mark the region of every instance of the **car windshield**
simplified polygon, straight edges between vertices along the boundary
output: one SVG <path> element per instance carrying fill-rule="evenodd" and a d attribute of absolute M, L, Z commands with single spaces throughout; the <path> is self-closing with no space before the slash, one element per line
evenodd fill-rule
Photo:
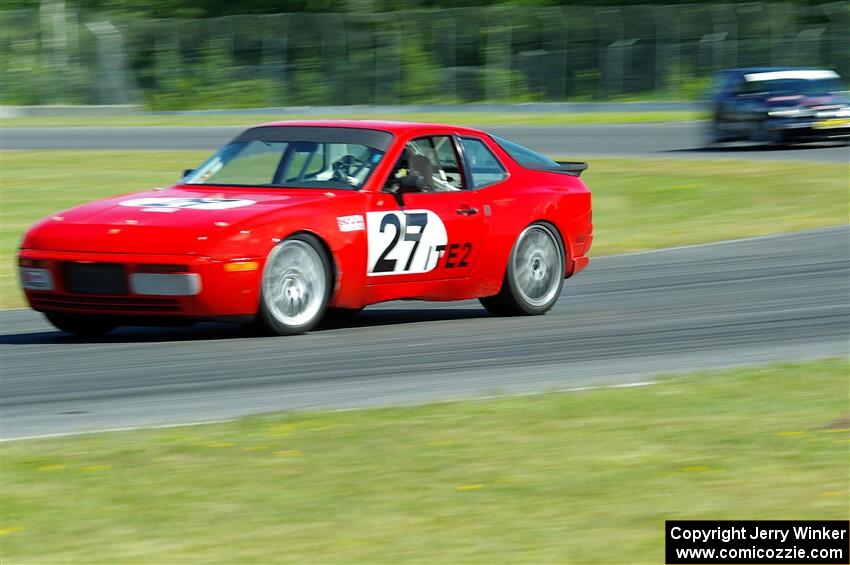
<path fill-rule="evenodd" d="M 391 134 L 374 130 L 347 128 L 323 127 L 270 126 L 250 129 L 225 146 L 182 180 L 183 184 L 192 184 L 240 186 L 360 189 L 382 158 L 392 138 Z"/>
<path fill-rule="evenodd" d="M 832 94 L 844 90 L 840 79 L 835 73 L 827 71 L 779 71 L 773 72 L 758 73 L 747 75 L 747 83 L 746 90 L 751 93 L 767 93 L 773 95 L 803 95 L 814 96 Z"/>
<path fill-rule="evenodd" d="M 492 137 L 502 148 L 506 152 L 517 162 L 525 167 L 542 165 L 546 166 L 559 167 L 558 163 L 551 159 L 543 155 L 509 140 L 495 136 Z"/>

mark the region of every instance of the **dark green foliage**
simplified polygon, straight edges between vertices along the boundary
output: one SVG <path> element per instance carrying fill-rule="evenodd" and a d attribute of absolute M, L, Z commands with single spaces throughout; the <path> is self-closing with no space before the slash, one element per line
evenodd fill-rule
<path fill-rule="evenodd" d="M 493 102 L 698 99 L 708 86 L 711 75 L 722 68 L 753 65 L 805 65 L 831 67 L 850 76 L 850 4 L 843 2 L 805 7 L 793 2 L 747 3 L 638 4 L 618 0 L 615 6 L 592 0 L 579 7 L 548 0 L 519 0 L 480 7 L 430 0 L 417 5 L 405 0 L 318 0 L 185 3 L 181 0 L 162 0 L 132 3 L 122 0 L 83 0 L 80 4 L 45 1 L 36 9 L 6 10 L 27 5 L 33 0 L 4 0 L 0 18 L 0 102 L 7 104 L 103 104 L 144 103 L 161 110 L 271 106 Z"/>
<path fill-rule="evenodd" d="M 567 0 L 505 0 L 498 2 L 489 2 L 485 0 L 241 0 L 236 2 L 229 0 L 147 0 L 81 0 L 67 3 L 87 12 L 102 12 L 156 18 L 185 17 L 189 18 L 244 14 L 265 14 L 305 12 L 376 12 L 433 8 L 476 7 L 499 5 L 525 7 L 572 6 L 576 4 Z M 648 2 L 644 0 L 583 0 L 579 3 L 584 6 L 615 6 L 649 4 L 690 4 L 693 0 L 672 0 L 661 2 Z M 2 10 L 24 9 L 37 9 L 43 0 L 3 0 Z M 797 0 L 794 4 L 805 5 L 827 4 L 830 0 Z M 736 0 L 731 3 L 747 3 L 748 0 Z"/>

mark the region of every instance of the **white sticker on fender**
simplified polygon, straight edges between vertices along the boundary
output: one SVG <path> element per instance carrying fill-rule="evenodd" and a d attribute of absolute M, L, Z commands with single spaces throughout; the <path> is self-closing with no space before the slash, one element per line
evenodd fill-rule
<path fill-rule="evenodd" d="M 215 210 L 222 210 L 247 206 L 257 203 L 256 201 L 244 199 L 212 198 L 182 198 L 152 197 L 146 198 L 135 199 L 119 202 L 121 206 L 146 208 L 148 212 L 153 208 L 178 209 Z"/>
<path fill-rule="evenodd" d="M 368 261 L 367 272 L 370 276 L 425 273 L 434 269 L 447 243 L 447 234 L 445 226 L 438 215 L 428 210 L 405 210 L 407 211 L 367 212 Z"/>
<path fill-rule="evenodd" d="M 364 219 L 362 215 L 353 215 L 349 216 L 336 217 L 339 229 L 342 232 L 362 231 L 366 229 Z"/>

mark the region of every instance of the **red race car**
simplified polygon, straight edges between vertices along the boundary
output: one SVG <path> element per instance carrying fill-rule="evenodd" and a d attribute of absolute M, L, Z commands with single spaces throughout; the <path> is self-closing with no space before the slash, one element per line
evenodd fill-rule
<path fill-rule="evenodd" d="M 586 267 L 592 236 L 590 192 L 578 177 L 586 164 L 556 162 L 514 143 L 474 129 L 442 125 L 376 121 L 299 121 L 268 124 L 248 129 L 171 187 L 115 197 L 82 205 L 41 220 L 24 236 L 19 258 L 20 276 L 29 304 L 62 331 L 84 335 L 100 335 L 122 325 L 190 323 L 207 319 L 245 322 L 273 334 L 296 334 L 312 329 L 328 311 L 353 314 L 369 304 L 398 299 L 457 300 L 476 298 L 493 314 L 543 314 L 558 300 L 563 281 Z"/>

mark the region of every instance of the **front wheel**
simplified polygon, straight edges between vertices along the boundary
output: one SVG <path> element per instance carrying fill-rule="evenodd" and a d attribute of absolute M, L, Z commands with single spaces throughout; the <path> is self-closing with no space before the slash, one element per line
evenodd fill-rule
<path fill-rule="evenodd" d="M 546 313 L 555 303 L 559 297 L 563 284 L 565 273 L 564 260 L 565 256 L 563 244 L 559 235 L 553 227 L 543 223 L 535 223 L 525 229 L 520 235 L 511 252 L 501 290 L 497 295 L 479 299 L 483 306 L 494 315 L 537 315 Z"/>
<path fill-rule="evenodd" d="M 266 333 L 281 335 L 291 335 L 307 332 L 319 322 L 323 315 L 330 296 L 332 275 L 331 263 L 318 238 L 308 234 L 298 234 L 287 239 L 272 249 L 267 258 L 263 273 L 259 311 L 255 327 Z"/>
<path fill-rule="evenodd" d="M 63 332 L 83 337 L 97 337 L 102 336 L 114 330 L 117 326 L 113 321 L 101 317 L 66 313 L 50 312 L 45 314 L 45 316 L 51 324 Z"/>
<path fill-rule="evenodd" d="M 758 127 L 753 137 L 753 141 L 759 142 L 769 147 L 780 147 L 786 144 L 788 141 L 784 132 L 776 128 L 771 128 L 769 121 L 763 121 Z"/>
<path fill-rule="evenodd" d="M 720 125 L 718 121 L 715 119 L 709 122 L 705 127 L 703 135 L 704 137 L 704 147 L 711 148 L 723 142 L 727 141 L 726 137 L 722 134 Z"/>

